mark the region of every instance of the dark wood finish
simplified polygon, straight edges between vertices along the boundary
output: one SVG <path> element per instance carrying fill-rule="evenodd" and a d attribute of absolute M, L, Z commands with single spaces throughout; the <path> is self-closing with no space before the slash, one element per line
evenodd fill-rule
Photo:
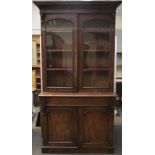
<path fill-rule="evenodd" d="M 114 65 L 114 61 L 115 9 L 122 1 L 109 1 L 100 2 L 86 1 L 71 1 L 64 1 L 60 2 L 33 2 L 39 7 L 41 15 L 42 55 L 42 78 L 43 90 L 39 95 L 41 103 L 41 124 L 43 144 L 42 149 L 42 153 L 109 153 L 113 152 L 113 138 L 114 108 L 116 95 L 113 91 Z"/>
<path fill-rule="evenodd" d="M 105 97 L 103 98 L 112 97 L 110 98 L 116 97 L 116 94 L 113 92 L 103 92 L 105 93 L 101 92 L 83 92 L 69 93 L 63 93 L 49 92 L 41 92 L 39 96 L 42 97 L 77 97 L 75 98 L 82 97 L 87 97 L 85 98 L 90 97 Z"/>
<path fill-rule="evenodd" d="M 113 129 L 112 131 L 113 125 L 113 108 L 109 107 L 84 107 L 80 108 L 80 122 L 81 120 L 80 127 L 80 144 L 81 148 L 98 148 L 111 147 L 112 145 L 112 137 Z"/>
<path fill-rule="evenodd" d="M 42 21 L 42 51 L 45 51 L 43 52 L 42 53 L 43 60 L 42 63 L 42 73 L 43 91 L 53 91 L 57 92 L 62 91 L 69 92 L 76 91 L 77 87 L 77 81 L 76 83 L 77 75 L 77 41 L 77 16 L 73 14 L 48 14 L 44 17 L 44 21 Z M 46 49 L 46 38 L 45 40 L 46 33 L 45 29 L 46 22 L 50 21 L 48 20 L 53 20 L 55 19 L 63 19 L 67 21 L 71 21 L 72 22 L 74 27 L 73 28 L 73 35 L 72 56 L 72 61 L 74 62 L 72 66 L 73 72 L 72 71 L 73 76 L 70 80 L 72 86 L 67 87 L 65 88 L 59 87 L 55 87 L 53 86 L 55 89 L 52 88 L 47 86 L 48 85 L 47 81 L 47 77 L 46 66 L 47 58 L 46 51 L 48 52 L 52 50 L 52 51 L 55 50 L 55 54 L 57 50 L 65 52 L 67 51 L 63 49 Z M 61 77 L 61 75 L 59 79 L 61 82 L 59 83 L 65 83 L 66 79 L 63 79 L 66 77 Z M 57 62 L 60 64 L 59 59 Z M 63 31 L 62 28 L 61 31 Z M 70 50 L 69 50 L 70 52 L 72 51 Z M 52 77 L 54 77 L 53 74 Z M 52 82 L 54 82 L 53 80 Z M 57 78 L 58 80 L 58 77 Z"/>
<path fill-rule="evenodd" d="M 47 119 L 47 140 L 46 145 L 55 146 L 67 146 L 65 147 L 73 146 L 77 146 L 77 123 L 76 125 L 77 119 L 77 109 L 72 107 L 64 107 L 60 106 L 58 107 L 46 107 L 45 111 Z"/>

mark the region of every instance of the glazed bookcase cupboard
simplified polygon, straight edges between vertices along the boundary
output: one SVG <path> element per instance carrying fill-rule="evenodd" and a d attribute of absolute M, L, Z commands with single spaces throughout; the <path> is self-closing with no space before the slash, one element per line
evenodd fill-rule
<path fill-rule="evenodd" d="M 69 2 L 60 1 L 58 2 L 34 2 L 39 7 L 41 16 L 41 29 L 42 51 L 42 73 L 41 77 L 42 85 L 42 92 L 40 93 L 41 109 L 41 122 L 43 146 L 42 147 L 42 152 L 46 153 L 50 152 L 63 153 L 94 153 L 113 152 L 113 134 L 115 94 L 113 91 L 114 71 L 114 61 L 115 11 L 117 7 L 121 2 L 119 1 L 105 1 L 101 2 L 87 1 L 67 1 Z"/>

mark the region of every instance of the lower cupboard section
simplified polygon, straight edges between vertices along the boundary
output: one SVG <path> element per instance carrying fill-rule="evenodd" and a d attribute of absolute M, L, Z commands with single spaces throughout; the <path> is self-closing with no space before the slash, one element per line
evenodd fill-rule
<path fill-rule="evenodd" d="M 113 119 L 114 121 L 113 114 L 113 107 L 92 106 L 78 107 L 72 106 L 68 107 L 58 106 L 48 106 L 50 107 L 45 107 L 44 111 L 41 112 L 41 117 L 42 135 L 43 143 L 42 152 L 112 152 L 113 150 Z"/>

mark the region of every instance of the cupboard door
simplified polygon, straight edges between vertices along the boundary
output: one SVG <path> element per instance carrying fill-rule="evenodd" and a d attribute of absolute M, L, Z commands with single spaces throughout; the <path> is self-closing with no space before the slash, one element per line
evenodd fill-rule
<path fill-rule="evenodd" d="M 74 15 L 69 15 L 61 14 L 57 15 L 51 14 L 47 14 L 45 18 L 43 33 L 44 39 L 44 47 L 43 53 L 44 51 L 43 63 L 45 80 L 44 86 L 49 90 L 51 91 L 55 91 L 59 90 L 71 91 L 76 88 L 76 82 L 75 78 L 77 77 L 76 69 L 76 65 L 73 64 L 76 63 L 76 48 L 76 43 L 77 23 L 76 16 Z"/>
<path fill-rule="evenodd" d="M 92 14 L 90 15 L 80 15 L 79 24 L 80 29 L 79 44 L 79 51 L 81 63 L 80 64 L 80 86 L 81 90 L 96 91 L 103 91 L 112 90 L 112 86 L 113 80 L 112 81 L 113 73 L 113 68 L 114 54 L 113 56 L 114 50 L 114 43 L 112 39 L 113 31 L 112 27 L 113 27 L 112 19 L 112 15 L 96 15 Z"/>
<path fill-rule="evenodd" d="M 77 109 L 72 107 L 48 107 L 46 110 L 46 122 L 47 120 L 46 128 L 47 132 L 46 130 L 47 135 L 46 140 L 47 141 L 45 145 L 55 146 L 66 147 L 73 147 L 77 146 Z"/>
<path fill-rule="evenodd" d="M 110 110 L 109 108 L 101 107 L 81 107 L 80 110 L 80 147 L 83 148 L 99 148 L 112 147 L 112 142 L 113 124 L 113 108 Z"/>

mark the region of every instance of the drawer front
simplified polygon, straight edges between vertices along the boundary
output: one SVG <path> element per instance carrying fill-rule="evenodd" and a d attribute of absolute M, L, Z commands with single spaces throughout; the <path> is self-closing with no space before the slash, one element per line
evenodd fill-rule
<path fill-rule="evenodd" d="M 106 97 L 105 98 L 101 97 L 82 97 L 78 98 L 72 97 L 49 97 L 45 99 L 45 104 L 51 106 L 49 105 L 56 106 L 93 106 L 91 105 L 100 106 L 113 106 L 115 102 L 114 98 Z"/>

